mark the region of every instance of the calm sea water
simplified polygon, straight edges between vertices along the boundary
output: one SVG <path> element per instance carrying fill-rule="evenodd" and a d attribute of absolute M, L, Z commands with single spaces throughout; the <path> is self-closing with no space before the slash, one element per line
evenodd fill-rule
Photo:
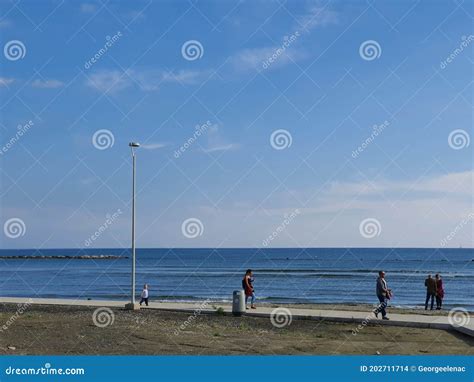
<path fill-rule="evenodd" d="M 137 293 L 145 282 L 150 284 L 150 300 L 189 301 L 207 299 L 222 301 L 231 301 L 232 291 L 240 288 L 243 273 L 248 268 L 253 268 L 255 276 L 255 290 L 260 302 L 332 303 L 374 303 L 375 280 L 379 269 L 384 269 L 389 286 L 394 290 L 393 305 L 411 307 L 423 305 L 425 295 L 424 280 L 427 274 L 439 272 L 444 279 L 446 308 L 458 306 L 474 311 L 474 249 L 310 249 L 287 248 L 279 249 L 137 249 Z M 130 256 L 130 250 L 110 249 L 56 249 L 52 250 L 0 250 L 0 294 L 4 296 L 23 296 L 92 299 L 127 299 L 130 288 L 130 258 L 107 260 L 1 259 L 5 256 L 34 255 L 38 256 L 67 255 L 107 255 Z"/>

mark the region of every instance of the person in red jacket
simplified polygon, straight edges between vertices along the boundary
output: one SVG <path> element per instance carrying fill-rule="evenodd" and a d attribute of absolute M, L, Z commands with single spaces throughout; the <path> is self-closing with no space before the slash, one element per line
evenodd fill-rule
<path fill-rule="evenodd" d="M 442 280 L 440 275 L 436 273 L 435 278 L 437 287 L 436 302 L 437 307 L 436 308 L 437 310 L 441 310 L 442 306 L 442 302 L 444 297 L 443 280 Z"/>
<path fill-rule="evenodd" d="M 242 288 L 244 289 L 245 293 L 245 301 L 246 309 L 248 309 L 248 305 L 247 305 L 249 296 L 251 299 L 251 309 L 256 309 L 255 304 L 255 299 L 256 299 L 254 291 L 253 282 L 254 282 L 252 270 L 249 268 L 246 272 L 244 277 L 242 281 Z"/>

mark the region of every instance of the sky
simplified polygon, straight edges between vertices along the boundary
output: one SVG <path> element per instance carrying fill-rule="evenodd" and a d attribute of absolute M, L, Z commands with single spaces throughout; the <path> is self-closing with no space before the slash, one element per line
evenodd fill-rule
<path fill-rule="evenodd" d="M 132 165 L 129 141 L 141 143 L 137 151 L 137 247 L 473 247 L 473 166 L 472 120 L 473 6 L 471 2 L 449 1 L 127 1 L 69 2 L 65 1 L 2 1 L 0 5 L 0 95 L 1 248 L 98 248 L 130 246 L 131 184 Z"/>

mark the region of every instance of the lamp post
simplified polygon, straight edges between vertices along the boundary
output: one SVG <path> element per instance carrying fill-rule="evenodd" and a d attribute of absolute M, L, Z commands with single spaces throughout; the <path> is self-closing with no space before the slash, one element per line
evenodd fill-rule
<path fill-rule="evenodd" d="M 132 225 L 132 261 L 131 284 L 131 299 L 130 303 L 126 304 L 126 308 L 131 310 L 135 310 L 139 309 L 139 305 L 135 302 L 135 280 L 136 262 L 135 239 L 135 187 L 136 159 L 136 155 L 134 149 L 140 147 L 139 143 L 134 142 L 130 142 L 129 147 L 131 148 L 132 160 Z"/>

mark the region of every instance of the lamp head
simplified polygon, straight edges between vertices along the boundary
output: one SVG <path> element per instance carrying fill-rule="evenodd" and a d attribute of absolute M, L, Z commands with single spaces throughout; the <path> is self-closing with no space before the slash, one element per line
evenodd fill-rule
<path fill-rule="evenodd" d="M 129 146 L 133 148 L 137 148 L 141 146 L 140 145 L 138 142 L 131 142 L 130 141 Z"/>

